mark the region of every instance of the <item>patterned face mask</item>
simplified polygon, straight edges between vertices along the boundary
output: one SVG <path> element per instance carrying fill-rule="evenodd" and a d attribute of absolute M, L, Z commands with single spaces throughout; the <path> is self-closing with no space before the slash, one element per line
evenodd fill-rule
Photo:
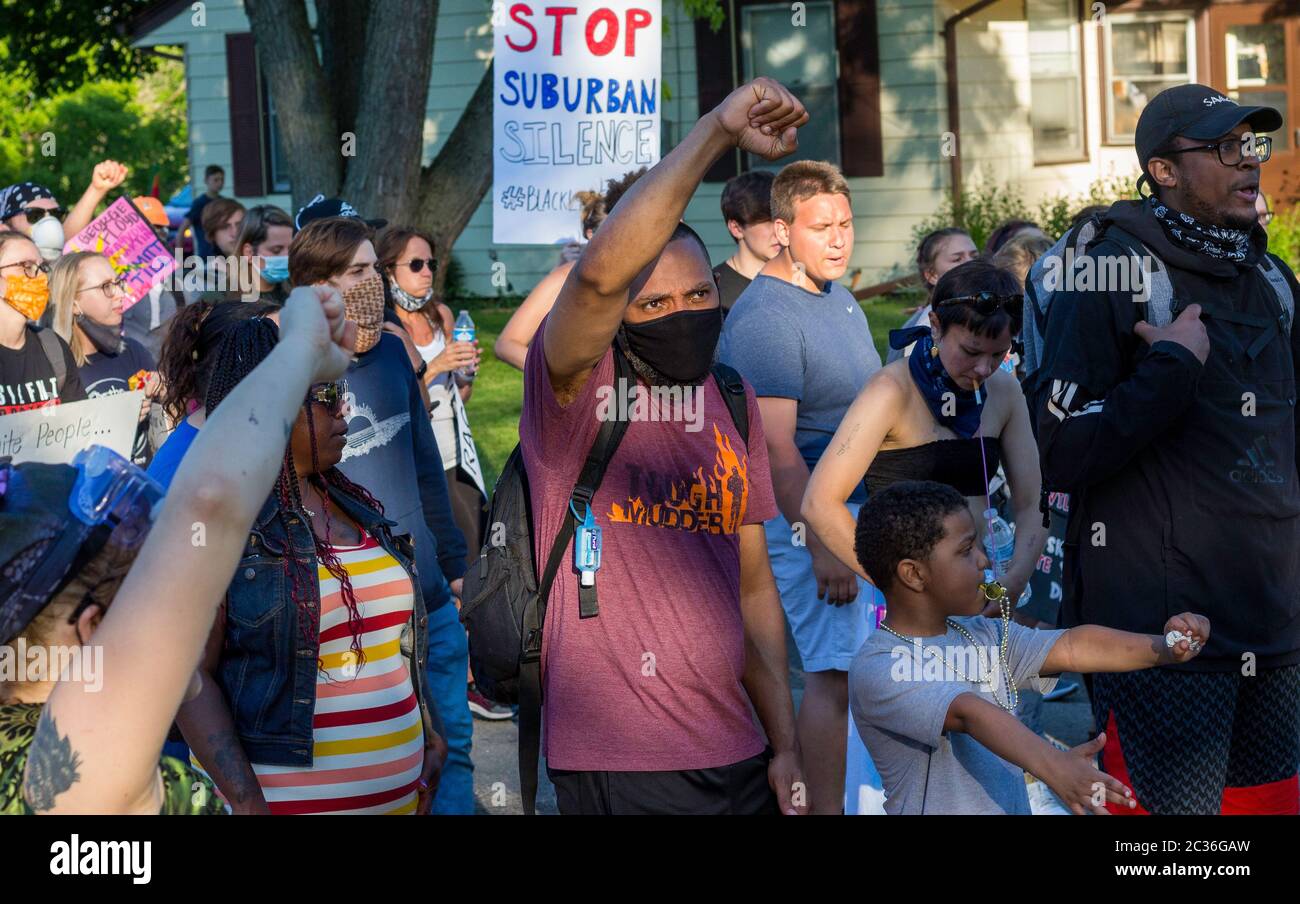
<path fill-rule="evenodd" d="M 376 273 L 343 293 L 346 317 L 357 324 L 356 353 L 360 355 L 370 351 L 378 342 L 382 333 L 384 304 L 383 278 Z"/>
<path fill-rule="evenodd" d="M 7 277 L 7 284 L 4 299 L 8 304 L 31 321 L 37 321 L 44 312 L 49 300 L 49 286 L 46 274 L 39 271 L 36 277 L 29 277 L 20 272 Z"/>

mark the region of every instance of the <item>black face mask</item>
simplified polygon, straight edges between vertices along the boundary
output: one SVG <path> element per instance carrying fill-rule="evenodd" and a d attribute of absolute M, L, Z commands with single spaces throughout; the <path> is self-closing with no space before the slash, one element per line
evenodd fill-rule
<path fill-rule="evenodd" d="M 84 314 L 76 314 L 75 319 L 77 326 L 86 336 L 99 353 L 112 357 L 116 356 L 125 349 L 125 344 L 120 327 L 112 327 L 100 324 L 92 320 Z"/>
<path fill-rule="evenodd" d="M 721 307 L 715 307 L 709 310 L 680 312 L 644 323 L 634 324 L 624 322 L 620 327 L 620 333 L 628 350 L 673 384 L 695 384 L 703 380 L 712 365 L 722 325 Z"/>

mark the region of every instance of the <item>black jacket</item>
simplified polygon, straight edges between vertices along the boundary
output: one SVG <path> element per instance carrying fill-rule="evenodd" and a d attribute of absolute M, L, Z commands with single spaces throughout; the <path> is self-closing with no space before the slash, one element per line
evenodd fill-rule
<path fill-rule="evenodd" d="M 1062 291 L 1049 308 L 1044 341 L 1042 379 L 1030 403 L 1036 411 L 1045 487 L 1073 494 L 1066 546 L 1065 624 L 1093 623 L 1143 633 L 1161 633 L 1167 618 L 1186 610 L 1209 617 L 1213 633 L 1205 651 L 1181 670 L 1238 671 L 1249 652 L 1260 669 L 1300 662 L 1300 480 L 1297 475 L 1296 367 L 1300 335 L 1281 328 L 1278 295 L 1255 267 L 1268 247 L 1265 232 L 1256 227 L 1248 260 L 1240 264 L 1207 258 L 1174 245 L 1140 202 L 1120 202 L 1105 217 L 1152 250 L 1168 270 L 1174 293 L 1174 317 L 1193 301 L 1201 305 L 1212 349 L 1204 366 L 1183 347 L 1164 340 L 1149 347 L 1133 333 L 1145 310 L 1130 291 Z M 1094 258 L 1127 253 L 1109 228 L 1087 253 Z M 1283 270 L 1295 296 L 1300 299 L 1294 275 L 1277 258 L 1269 256 Z"/>

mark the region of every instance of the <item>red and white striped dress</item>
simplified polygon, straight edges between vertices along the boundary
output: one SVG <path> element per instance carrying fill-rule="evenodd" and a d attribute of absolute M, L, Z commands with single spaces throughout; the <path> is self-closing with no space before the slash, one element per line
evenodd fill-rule
<path fill-rule="evenodd" d="M 313 727 L 313 765 L 305 768 L 251 763 L 272 814 L 414 814 L 424 750 L 423 724 L 412 681 L 399 646 L 401 632 L 413 614 L 414 598 L 410 578 L 400 564 L 365 532 L 361 546 L 332 548 L 348 573 L 363 622 L 361 645 L 366 658 L 359 668 L 352 650 L 347 611 L 336 579 L 318 562 L 321 610 L 318 682 Z"/>

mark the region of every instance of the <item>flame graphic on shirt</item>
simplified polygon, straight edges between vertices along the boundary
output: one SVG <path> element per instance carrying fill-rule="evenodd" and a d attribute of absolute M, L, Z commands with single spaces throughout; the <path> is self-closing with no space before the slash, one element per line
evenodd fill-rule
<path fill-rule="evenodd" d="M 744 517 L 748 497 L 747 457 L 737 453 L 729 437 L 721 433 L 715 423 L 713 427 L 717 454 L 708 473 L 703 466 L 695 471 L 693 480 L 674 481 L 667 499 L 660 502 L 646 502 L 639 496 L 627 499 L 626 504 L 611 503 L 608 517 L 611 522 L 635 524 L 690 531 L 703 531 L 716 534 L 734 534 L 738 532 Z"/>

